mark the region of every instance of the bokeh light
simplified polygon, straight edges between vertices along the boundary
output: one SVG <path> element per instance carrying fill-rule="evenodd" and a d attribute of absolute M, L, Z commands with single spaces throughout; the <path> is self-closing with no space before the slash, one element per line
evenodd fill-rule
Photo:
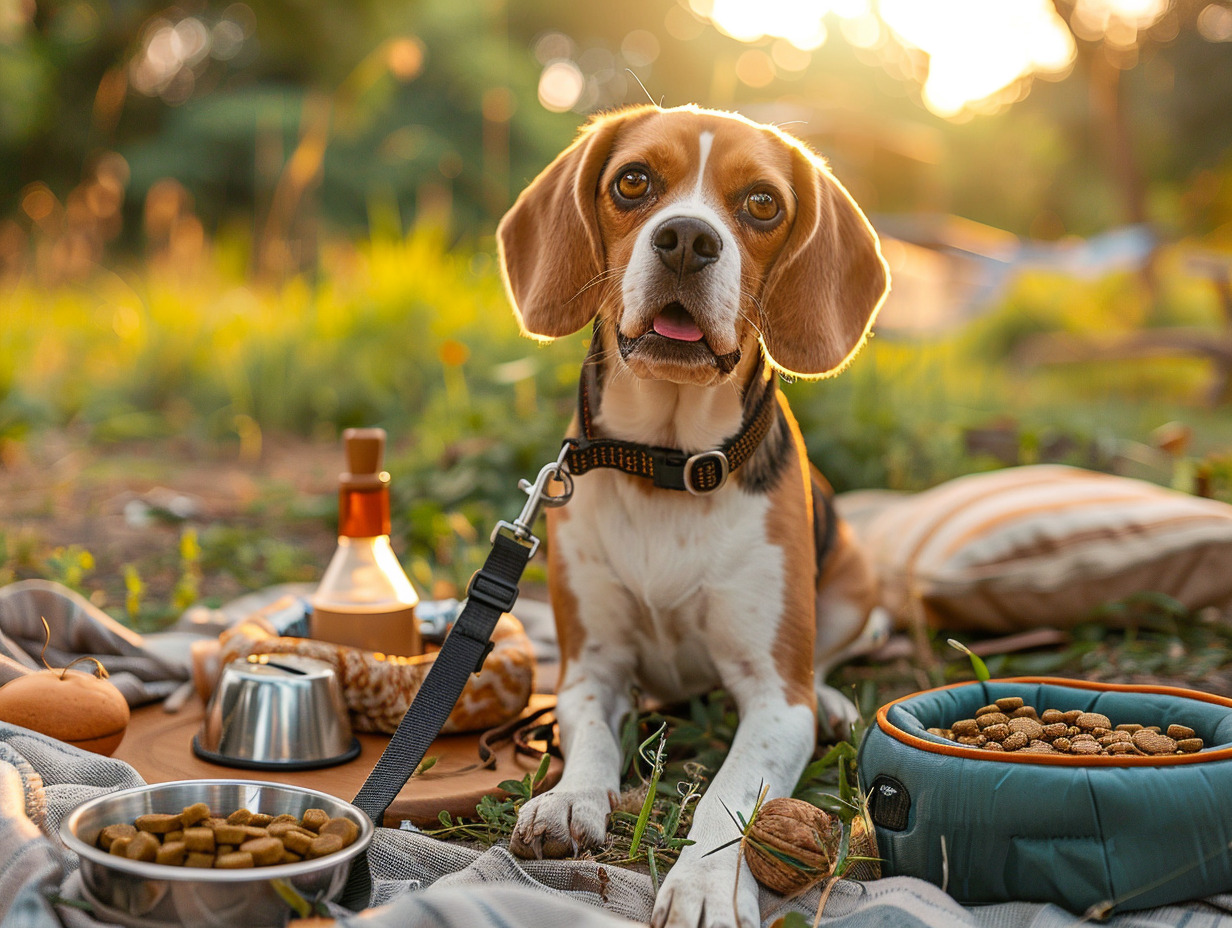
<path fill-rule="evenodd" d="M 1232 42 L 1232 9 L 1212 2 L 1201 10 L 1197 19 L 1197 27 L 1199 32 L 1208 42 Z"/>
<path fill-rule="evenodd" d="M 1129 48 L 1137 44 L 1139 32 L 1148 28 L 1161 18 L 1170 6 L 1169 0 L 1076 0 L 1071 25 L 1078 37 L 1091 41 L 1105 39 L 1113 45 L 1122 48 Z"/>
<path fill-rule="evenodd" d="M 417 37 L 409 36 L 392 39 L 387 46 L 387 61 L 390 72 L 399 81 L 404 83 L 413 80 L 423 70 L 425 55 L 424 45 Z"/>
<path fill-rule="evenodd" d="M 673 35 L 693 18 L 709 21 L 722 32 L 747 43 L 759 43 L 768 37 L 777 38 L 798 53 L 818 49 L 829 37 L 828 19 L 836 21 L 846 41 L 860 49 L 877 49 L 892 35 L 900 44 L 923 53 L 926 63 L 922 92 L 923 102 L 933 113 L 951 118 L 997 103 L 1026 77 L 1065 75 L 1075 61 L 1074 35 L 1083 40 L 1105 42 L 1113 49 L 1134 49 L 1144 31 L 1156 25 L 1170 8 L 1170 0 L 1076 0 L 1070 24 L 1062 20 L 1051 0 L 697 0 L 687 0 L 693 17 L 671 14 L 665 26 Z M 779 78 L 804 69 L 809 63 L 776 44 L 767 58 L 745 54 L 737 61 L 737 77 L 752 87 L 768 86 L 764 65 L 768 62 Z M 1232 11 L 1213 3 L 1199 15 L 1199 29 L 1210 41 L 1232 41 Z"/>
<path fill-rule="evenodd" d="M 164 16 L 157 16 L 143 27 L 139 49 L 127 65 L 128 81 L 132 88 L 142 95 L 161 98 L 166 104 L 179 105 L 192 97 L 198 81 L 211 60 L 222 62 L 230 61 L 240 53 L 255 27 L 255 16 L 247 4 L 237 3 L 228 7 L 212 26 L 201 17 L 189 15 L 175 21 Z"/>
<path fill-rule="evenodd" d="M 754 48 L 744 51 L 737 60 L 735 67 L 737 77 L 744 83 L 750 86 L 758 88 L 768 86 L 775 78 L 775 69 L 771 58 L 761 49 Z"/>
<path fill-rule="evenodd" d="M 827 33 L 822 18 L 832 7 L 826 0 L 759 0 L 755 3 L 744 0 L 695 0 L 694 9 L 704 13 L 723 31 L 740 41 L 755 41 L 765 36 L 781 36 L 802 50 L 816 49 L 824 43 Z M 703 3 L 710 5 L 707 10 Z"/>
<path fill-rule="evenodd" d="M 579 66 L 571 60 L 557 60 L 547 64 L 541 74 L 538 87 L 538 97 L 541 104 L 547 109 L 553 112 L 564 112 L 570 110 L 578 103 L 586 86 L 586 80 Z"/>
<path fill-rule="evenodd" d="M 623 38 L 621 45 L 621 53 L 626 62 L 633 68 L 650 66 L 658 57 L 660 53 L 660 43 L 654 33 L 640 28 L 629 33 Z"/>
<path fill-rule="evenodd" d="M 1062 72 L 1072 62 L 1075 52 L 1072 36 L 1048 0 L 1007 0 L 993 4 L 983 0 L 943 0 L 925 5 L 917 0 L 882 0 L 879 9 L 888 26 L 907 44 L 928 54 L 928 73 L 923 88 L 923 101 L 932 112 L 949 117 L 959 115 L 967 105 L 989 98 L 1028 74 Z"/>

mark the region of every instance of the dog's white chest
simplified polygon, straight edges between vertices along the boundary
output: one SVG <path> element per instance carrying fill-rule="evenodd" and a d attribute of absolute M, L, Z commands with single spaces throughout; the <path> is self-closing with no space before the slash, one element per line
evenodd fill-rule
<path fill-rule="evenodd" d="M 576 506 L 557 537 L 575 595 L 587 598 L 579 613 L 588 646 L 621 651 L 631 656 L 641 684 L 665 698 L 680 698 L 720 684 L 715 657 L 729 654 L 740 642 L 766 633 L 766 623 L 775 623 L 782 602 L 784 569 L 781 549 L 767 542 L 765 524 L 767 500 L 731 486 L 705 500 L 682 494 L 647 493 L 627 476 L 597 471 L 578 480 Z"/>

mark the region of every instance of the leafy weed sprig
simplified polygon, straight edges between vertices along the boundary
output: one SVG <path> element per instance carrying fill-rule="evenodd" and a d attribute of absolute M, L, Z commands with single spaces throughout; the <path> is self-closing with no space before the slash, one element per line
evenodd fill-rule
<path fill-rule="evenodd" d="M 477 821 L 453 819 L 448 811 L 442 810 L 437 818 L 443 826 L 439 829 L 425 830 L 425 834 L 439 838 L 464 838 L 490 845 L 509 839 L 516 823 L 519 810 L 535 793 L 545 779 L 552 756 L 545 752 L 535 772 L 524 775 L 520 780 L 509 779 L 498 784 L 498 788 L 508 794 L 502 799 L 490 793 L 483 796 L 476 808 Z"/>

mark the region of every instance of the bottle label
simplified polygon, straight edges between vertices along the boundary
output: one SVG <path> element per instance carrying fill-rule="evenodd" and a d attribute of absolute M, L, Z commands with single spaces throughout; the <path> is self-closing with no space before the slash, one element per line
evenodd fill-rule
<path fill-rule="evenodd" d="M 413 656 L 423 653 L 417 617 L 413 606 L 373 612 L 355 611 L 338 611 L 313 606 L 309 624 L 312 638 L 352 647 L 399 656 Z"/>

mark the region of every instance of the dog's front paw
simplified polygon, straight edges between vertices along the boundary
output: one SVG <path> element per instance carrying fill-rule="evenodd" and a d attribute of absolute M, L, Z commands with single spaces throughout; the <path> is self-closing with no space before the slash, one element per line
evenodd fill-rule
<path fill-rule="evenodd" d="M 612 805 L 608 791 L 602 788 L 578 789 L 562 789 L 558 787 L 528 801 L 521 809 L 511 837 L 510 851 L 523 858 L 558 858 L 577 854 L 580 850 L 601 845 L 606 835 L 606 820 Z"/>
<path fill-rule="evenodd" d="M 850 738 L 852 727 L 860 718 L 859 712 L 853 702 L 836 689 L 823 684 L 817 687 L 817 700 L 818 720 L 820 733 L 825 737 L 837 740 Z"/>
<path fill-rule="evenodd" d="M 736 848 L 732 847 L 706 857 L 688 860 L 683 857 L 672 869 L 658 894 L 650 924 L 652 928 L 756 928 L 760 923 L 757 885 L 747 867 L 737 860 Z M 737 866 L 741 871 L 738 887 L 736 883 Z"/>

